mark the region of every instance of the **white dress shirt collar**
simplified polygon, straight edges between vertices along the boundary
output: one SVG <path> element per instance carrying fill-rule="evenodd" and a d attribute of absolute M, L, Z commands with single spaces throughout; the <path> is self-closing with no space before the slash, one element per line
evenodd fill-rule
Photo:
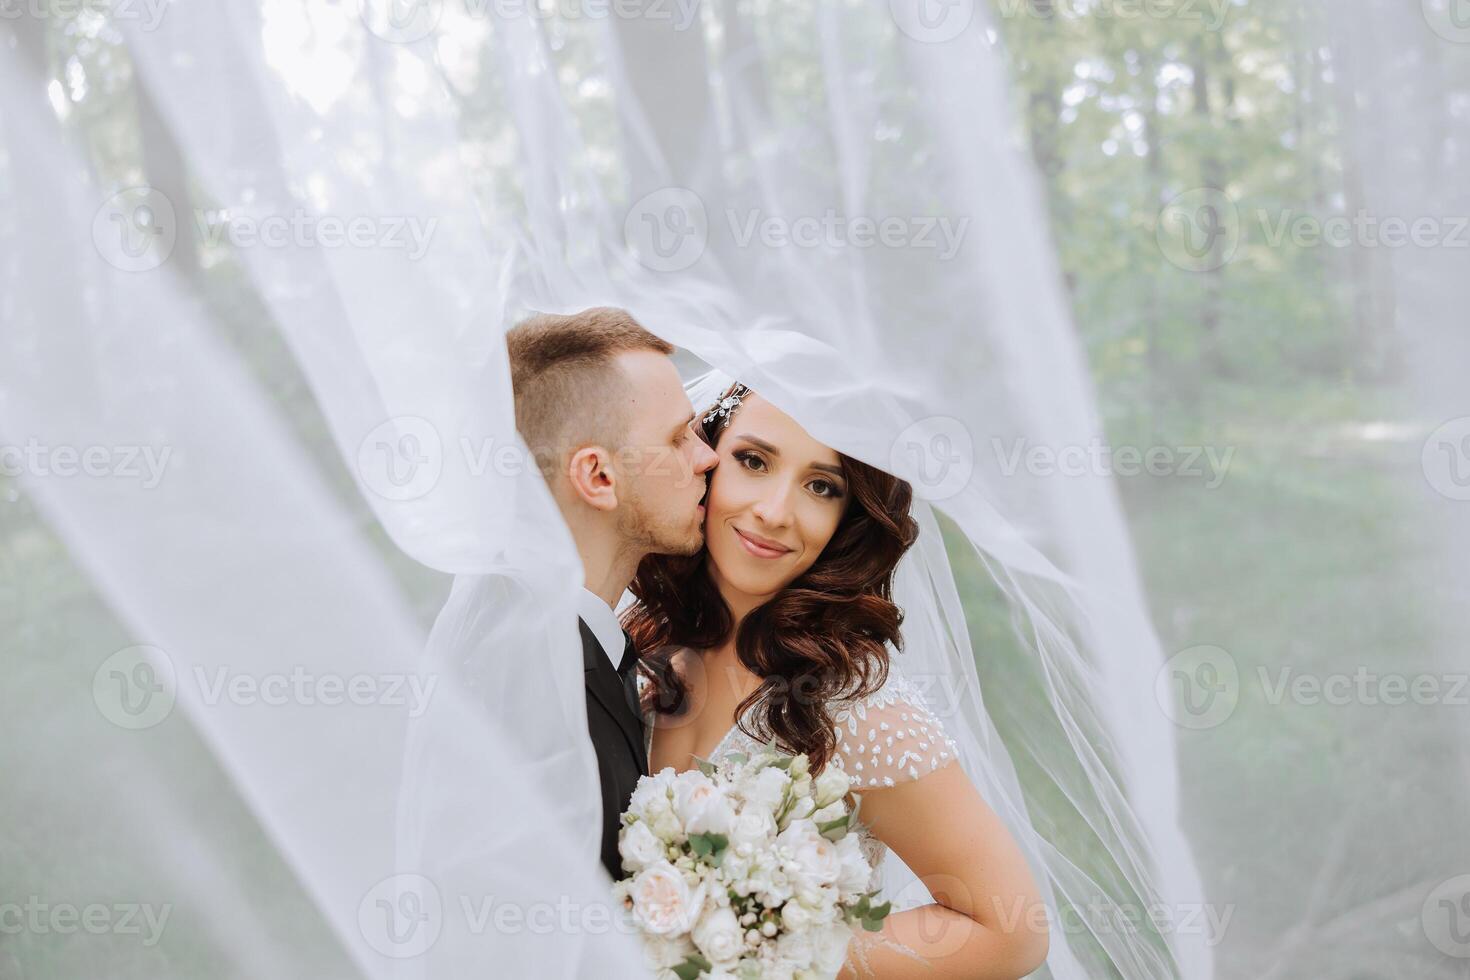
<path fill-rule="evenodd" d="M 595 636 L 615 669 L 619 666 L 625 647 L 625 638 L 617 616 L 604 600 L 584 587 L 579 594 L 579 615 Z"/>

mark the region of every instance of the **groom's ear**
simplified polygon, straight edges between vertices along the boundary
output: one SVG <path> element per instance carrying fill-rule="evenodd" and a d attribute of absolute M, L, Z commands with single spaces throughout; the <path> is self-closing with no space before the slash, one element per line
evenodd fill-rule
<path fill-rule="evenodd" d="M 599 511 L 610 512 L 616 509 L 618 505 L 616 476 L 612 468 L 612 454 L 603 447 L 594 445 L 582 448 L 571 454 L 568 464 L 567 474 L 574 498 Z"/>

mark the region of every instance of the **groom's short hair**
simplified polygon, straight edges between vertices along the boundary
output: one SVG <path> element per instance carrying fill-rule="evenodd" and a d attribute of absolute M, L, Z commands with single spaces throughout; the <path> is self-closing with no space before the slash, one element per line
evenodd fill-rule
<path fill-rule="evenodd" d="M 619 353 L 647 350 L 671 356 L 675 348 L 640 325 L 625 309 L 596 306 L 570 315 L 534 314 L 511 328 L 506 336 L 511 371 L 517 428 L 545 474 L 574 447 L 597 443 L 615 452 L 622 448 L 629 422 L 625 412 L 611 407 L 626 405 L 628 379 L 613 361 Z"/>

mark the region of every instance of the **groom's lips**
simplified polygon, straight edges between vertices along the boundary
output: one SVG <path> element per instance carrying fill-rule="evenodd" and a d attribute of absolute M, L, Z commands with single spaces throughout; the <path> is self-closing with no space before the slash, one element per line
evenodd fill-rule
<path fill-rule="evenodd" d="M 770 559 L 780 558 L 794 550 L 777 542 L 747 534 L 738 528 L 733 528 L 747 551 L 755 557 Z"/>

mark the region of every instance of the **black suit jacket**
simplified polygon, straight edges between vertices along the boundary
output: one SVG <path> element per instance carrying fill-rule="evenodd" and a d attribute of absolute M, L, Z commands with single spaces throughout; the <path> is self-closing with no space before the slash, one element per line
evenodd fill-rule
<path fill-rule="evenodd" d="M 639 777 L 649 773 L 644 747 L 645 729 L 634 703 L 609 658 L 586 623 L 579 620 L 584 656 L 584 674 L 589 733 L 597 756 L 603 815 L 601 861 L 615 880 L 624 877 L 617 846 L 621 814 L 626 810 Z"/>

